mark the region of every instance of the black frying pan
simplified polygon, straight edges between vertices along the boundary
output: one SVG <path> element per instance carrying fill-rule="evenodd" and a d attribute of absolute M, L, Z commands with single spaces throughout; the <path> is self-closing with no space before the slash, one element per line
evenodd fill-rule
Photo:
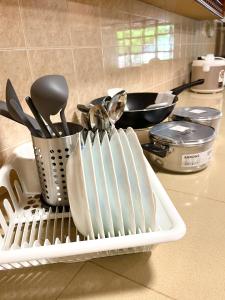
<path fill-rule="evenodd" d="M 173 95 L 175 95 L 173 103 L 164 107 L 159 107 L 152 109 L 146 109 L 149 105 L 154 104 L 157 97 L 159 93 L 127 93 L 127 106 L 128 110 L 124 111 L 123 115 L 115 124 L 117 128 L 123 128 L 132 127 L 135 129 L 143 128 L 147 127 L 152 126 L 161 122 L 167 118 L 170 115 L 174 108 L 178 99 L 177 95 L 178 95 L 184 90 L 196 85 L 203 84 L 205 79 L 199 79 L 199 80 L 182 85 L 171 90 Z M 101 97 L 90 102 L 93 104 L 98 104 L 102 103 L 102 102 L 105 97 Z"/>

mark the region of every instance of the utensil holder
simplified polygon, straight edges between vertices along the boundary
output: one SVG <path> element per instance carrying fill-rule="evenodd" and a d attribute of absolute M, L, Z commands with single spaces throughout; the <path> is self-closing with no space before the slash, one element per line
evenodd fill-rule
<path fill-rule="evenodd" d="M 82 126 L 72 123 L 68 123 L 69 130 L 71 135 L 67 136 L 48 138 L 43 138 L 32 136 L 33 145 L 35 157 L 41 188 L 43 200 L 48 204 L 54 206 L 62 206 L 69 205 L 67 190 L 66 171 L 66 167 L 67 161 L 76 144 L 77 140 L 77 133 L 82 130 Z M 59 132 L 63 132 L 62 123 L 53 124 Z"/>

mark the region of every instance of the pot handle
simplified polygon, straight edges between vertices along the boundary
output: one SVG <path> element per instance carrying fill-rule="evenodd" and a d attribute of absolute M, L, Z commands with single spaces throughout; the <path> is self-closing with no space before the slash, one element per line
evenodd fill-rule
<path fill-rule="evenodd" d="M 202 84 L 204 83 L 204 79 L 200 79 L 186 84 L 184 84 L 178 87 L 171 90 L 171 91 L 173 95 L 177 95 L 179 94 L 186 89 L 187 89 L 193 86 Z"/>
<path fill-rule="evenodd" d="M 143 149 L 156 155 L 163 158 L 164 156 L 165 158 L 168 152 L 169 148 L 169 146 L 167 145 L 163 146 L 163 148 L 152 143 L 146 143 L 148 144 L 143 144 L 141 145 Z"/>

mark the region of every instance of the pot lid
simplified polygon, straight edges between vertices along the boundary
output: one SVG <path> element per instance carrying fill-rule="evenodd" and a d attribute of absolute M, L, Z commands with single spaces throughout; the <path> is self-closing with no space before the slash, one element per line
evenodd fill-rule
<path fill-rule="evenodd" d="M 150 137 L 152 137 L 160 142 L 172 144 L 183 145 L 196 145 L 208 142 L 214 139 L 215 135 L 215 130 L 211 127 L 199 124 L 189 122 L 185 121 L 172 121 L 170 122 L 166 122 L 158 124 L 152 127 L 149 131 Z"/>
<path fill-rule="evenodd" d="M 179 107 L 175 108 L 172 114 L 172 116 L 175 116 L 185 118 L 191 120 L 200 120 L 205 121 L 209 120 L 218 119 L 222 117 L 222 113 L 218 110 L 213 108 L 207 107 L 193 106 L 195 107 Z"/>

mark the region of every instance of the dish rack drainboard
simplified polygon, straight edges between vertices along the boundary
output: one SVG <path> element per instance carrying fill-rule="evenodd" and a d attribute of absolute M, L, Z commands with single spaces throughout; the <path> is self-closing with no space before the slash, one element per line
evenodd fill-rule
<path fill-rule="evenodd" d="M 68 207 L 47 207 L 40 199 L 40 190 L 36 168 L 30 144 L 26 144 L 16 149 L 12 159 L 9 164 L 2 167 L 0 171 L 0 191 L 3 199 L 0 203 L 0 270 L 34 266 L 51 263 L 62 262 L 72 262 L 88 260 L 93 258 L 139 252 L 150 251 L 153 245 L 164 242 L 176 240 L 182 237 L 185 233 L 185 225 L 173 205 L 151 167 L 149 165 L 149 171 L 153 179 L 153 187 L 156 198 L 156 219 L 157 229 L 153 232 L 142 233 L 140 229 L 136 234 L 121 235 L 119 231 L 116 237 L 110 237 L 110 233 L 104 239 L 99 236 L 93 240 L 86 236 L 82 236 L 76 229 L 70 211 Z M 19 154 L 25 149 L 27 153 L 27 157 Z M 29 186 L 33 187 L 34 191 L 29 191 Z M 30 180 L 37 182 L 29 185 Z M 28 173 L 32 168 L 32 176 Z"/>

